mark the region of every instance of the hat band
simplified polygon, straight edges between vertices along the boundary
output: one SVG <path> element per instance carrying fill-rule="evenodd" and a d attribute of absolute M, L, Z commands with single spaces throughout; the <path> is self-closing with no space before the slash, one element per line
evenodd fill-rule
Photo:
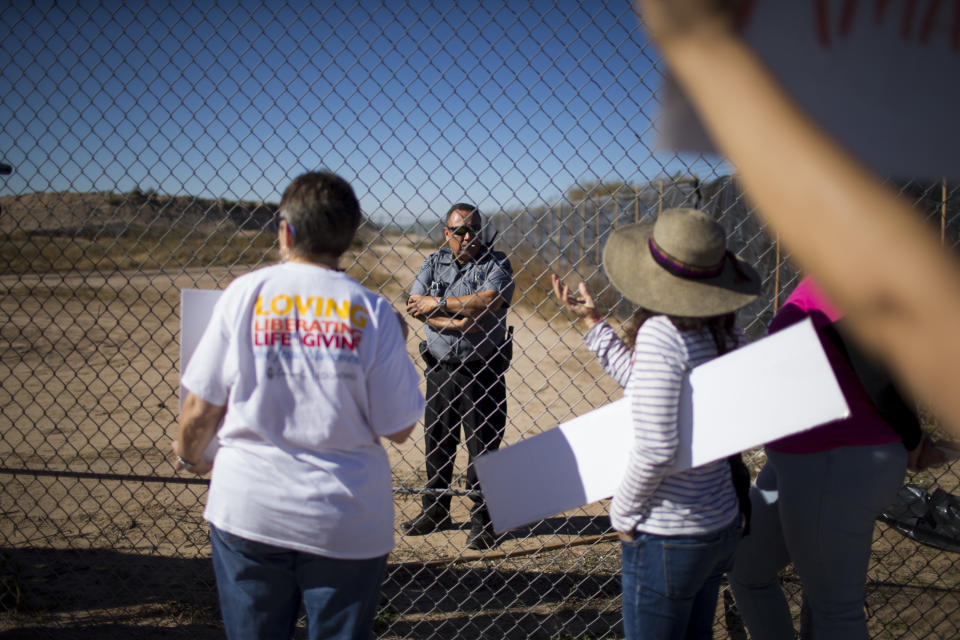
<path fill-rule="evenodd" d="M 707 279 L 716 277 L 722 273 L 728 252 L 724 256 L 718 264 L 708 267 L 702 267 L 685 263 L 673 257 L 656 243 L 651 234 L 648 239 L 648 247 L 655 262 L 671 274 L 684 279 Z"/>

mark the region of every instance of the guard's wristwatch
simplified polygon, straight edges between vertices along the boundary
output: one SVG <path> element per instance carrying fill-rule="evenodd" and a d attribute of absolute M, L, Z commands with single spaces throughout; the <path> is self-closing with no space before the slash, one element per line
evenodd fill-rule
<path fill-rule="evenodd" d="M 437 298 L 437 309 L 442 311 L 446 309 L 447 302 L 447 298 L 444 296 L 442 296 Z"/>

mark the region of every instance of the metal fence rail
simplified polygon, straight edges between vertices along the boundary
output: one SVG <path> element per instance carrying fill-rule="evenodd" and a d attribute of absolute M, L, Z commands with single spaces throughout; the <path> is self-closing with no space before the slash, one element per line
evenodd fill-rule
<path fill-rule="evenodd" d="M 0 629 L 14 637 L 127 637 L 132 633 L 222 637 L 202 510 L 207 481 L 174 475 L 167 456 L 179 400 L 180 289 L 224 287 L 235 277 L 277 259 L 274 216 L 279 193 L 293 175 L 322 166 L 342 174 L 355 186 L 368 219 L 344 262 L 348 272 L 402 308 L 417 268 L 440 241 L 441 215 L 452 201 L 476 201 L 515 269 L 517 288 L 508 321 L 515 327 L 515 358 L 507 375 L 509 444 L 618 398 L 620 392 L 583 347 L 579 332 L 549 297 L 549 273 L 590 282 L 614 319 L 629 310 L 610 288 L 597 264 L 608 232 L 619 225 L 648 219 L 667 206 L 698 206 L 725 225 L 733 249 L 755 264 L 764 278 L 764 296 L 738 318 L 750 337 L 756 338 L 798 278 L 785 249 L 753 214 L 721 161 L 651 152 L 653 91 L 662 73 L 626 2 L 586 6 L 570 3 L 481 3 L 467 8 L 384 3 L 266 4 L 239 2 L 206 8 L 178 3 L 11 3 L 0 11 L 0 50 L 7 59 L 0 82 L 0 161 L 13 169 L 0 175 Z M 422 536 L 397 535 L 375 625 L 380 638 L 620 638 L 619 551 L 601 502 L 512 531 L 497 548 L 484 552 L 465 549 L 469 512 L 462 451 L 452 494 L 455 529 Z M 874 637 L 917 638 L 960 636 L 960 566 L 954 553 L 918 543 L 878 523 L 868 579 L 868 616 Z M 397 525 L 416 514 L 425 478 L 422 430 L 407 445 L 390 445 Z M 945 246 L 960 242 L 960 193 L 954 184 L 911 182 L 899 185 L 940 231 Z M 960 494 L 956 465 L 908 476 L 916 484 Z M 745 637 L 728 593 L 716 619 L 716 637 Z M 790 571 L 783 576 L 795 615 L 800 617 L 800 583 Z M 421 330 L 411 333 L 408 349 L 416 361 Z M 750 463 L 759 469 L 763 452 L 754 451 Z"/>

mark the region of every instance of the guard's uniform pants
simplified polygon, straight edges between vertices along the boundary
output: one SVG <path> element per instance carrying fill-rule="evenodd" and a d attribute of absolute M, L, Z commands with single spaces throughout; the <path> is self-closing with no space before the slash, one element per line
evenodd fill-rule
<path fill-rule="evenodd" d="M 469 458 L 467 473 L 467 489 L 480 491 L 472 460 L 481 454 L 498 449 L 504 434 L 506 422 L 506 388 L 503 370 L 495 357 L 491 363 L 439 363 L 426 369 L 425 437 L 427 482 L 427 489 L 445 489 L 450 487 L 462 424 Z M 423 509 L 438 516 L 449 513 L 450 496 L 441 497 L 424 495 Z M 489 526 L 490 520 L 483 498 L 475 499 L 471 514 L 471 523 L 475 526 Z"/>

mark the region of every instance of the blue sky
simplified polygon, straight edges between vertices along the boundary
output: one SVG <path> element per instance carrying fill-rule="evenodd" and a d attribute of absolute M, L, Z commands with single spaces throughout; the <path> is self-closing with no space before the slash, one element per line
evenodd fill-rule
<path fill-rule="evenodd" d="M 14 175 L 0 179 L 0 194 L 46 191 L 128 191 L 136 187 L 174 194 L 276 202 L 289 179 L 302 171 L 323 167 L 338 172 L 354 184 L 365 212 L 379 220 L 430 219 L 454 201 L 474 201 L 486 212 L 554 202 L 574 182 L 599 179 L 641 182 L 666 172 L 717 172 L 718 161 L 651 151 L 659 72 L 628 2 L 338 2 L 322 3 L 186 2 L 13 2 L 0 9 L 0 55 L 8 59 L 0 72 L 0 159 L 14 166 Z"/>

